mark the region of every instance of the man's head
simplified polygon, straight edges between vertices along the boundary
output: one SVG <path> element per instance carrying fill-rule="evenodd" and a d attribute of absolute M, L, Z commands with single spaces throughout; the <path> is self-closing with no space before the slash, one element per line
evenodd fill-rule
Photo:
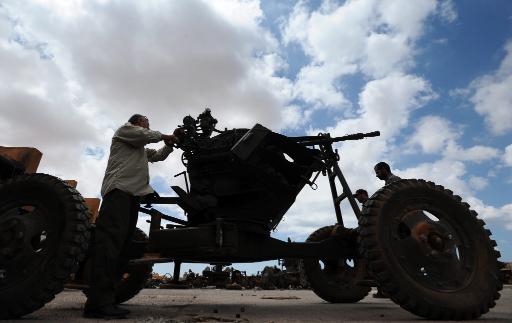
<path fill-rule="evenodd" d="M 357 189 L 354 195 L 353 195 L 358 201 L 359 202 L 363 204 L 369 199 L 368 193 L 366 190 L 362 189 Z"/>
<path fill-rule="evenodd" d="M 382 180 L 385 180 L 390 176 L 391 172 L 390 166 L 385 162 L 379 162 L 374 166 L 374 170 L 377 177 Z"/>
<path fill-rule="evenodd" d="M 144 128 L 149 129 L 149 122 L 147 117 L 140 114 L 133 114 L 128 121 L 130 123 L 134 125 L 139 126 Z"/>

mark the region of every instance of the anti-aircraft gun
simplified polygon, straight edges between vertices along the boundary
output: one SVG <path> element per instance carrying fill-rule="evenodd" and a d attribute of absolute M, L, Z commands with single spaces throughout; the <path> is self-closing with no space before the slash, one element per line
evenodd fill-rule
<path fill-rule="evenodd" d="M 150 215 L 149 238 L 140 239 L 131 257 L 132 269 L 160 262 L 174 262 L 174 277 L 179 277 L 181 262 L 193 262 L 225 265 L 237 262 L 252 262 L 288 258 L 301 259 L 310 286 L 319 297 L 331 303 L 349 303 L 359 301 L 369 293 L 372 284 L 377 284 L 393 301 L 414 314 L 431 319 L 476 319 L 494 306 L 502 286 L 499 276 L 500 255 L 483 222 L 459 196 L 439 185 L 419 179 L 400 180 L 385 186 L 373 194 L 360 211 L 339 165 L 340 155 L 333 146 L 340 142 L 378 136 L 379 132 L 361 133 L 335 137 L 328 135 L 290 137 L 276 133 L 258 124 L 250 129 L 216 130 L 217 121 L 207 109 L 196 119 L 188 115 L 177 133 L 181 141 L 177 147 L 183 150 L 182 160 L 185 166 L 186 187 L 171 186 L 178 196 L 148 196 L 141 203 L 140 212 Z M 271 237 L 272 233 L 306 184 L 315 189 L 319 175 L 325 175 L 329 182 L 335 214 L 331 225 L 320 228 L 311 234 L 305 242 L 287 242 Z M 136 294 L 142 287 L 146 275 L 132 275 L 137 271 L 129 268 L 120 278 L 125 289 L 121 302 Z M 348 202 L 358 221 L 358 228 L 346 229 L 340 205 L 344 200 Z M 176 204 L 186 212 L 186 219 L 165 214 L 152 206 L 160 204 Z M 0 283 L 0 297 L 7 290 Z M 171 222 L 163 227 L 162 219 Z"/>
<path fill-rule="evenodd" d="M 215 128 L 217 121 L 208 109 L 196 120 L 189 116 L 185 118 L 179 147 L 184 151 L 182 159 L 187 168 L 190 184 L 186 191 L 178 187 L 173 187 L 178 196 L 176 201 L 187 213 L 187 220 L 164 230 L 150 231 L 150 242 L 161 254 L 176 261 L 221 263 L 250 262 L 282 258 L 302 258 L 308 280 L 317 295 L 330 302 L 357 302 L 367 295 L 373 280 L 400 306 L 420 316 L 433 319 L 463 319 L 479 317 L 493 307 L 502 287 L 499 277 L 499 252 L 494 249 L 496 245 L 475 212 L 461 198 L 442 186 L 419 179 L 401 180 L 385 186 L 373 194 L 360 211 L 339 165 L 339 152 L 333 148 L 334 143 L 379 136 L 379 132 L 359 133 L 338 137 L 322 134 L 315 136 L 288 137 L 274 132 L 258 124 L 251 129 L 235 129 L 220 131 Z M 328 178 L 336 217 L 332 225 L 318 229 L 303 243 L 281 241 L 270 236 L 271 230 L 275 229 L 304 186 L 316 186 L 316 180 L 321 173 Z M 355 229 L 345 228 L 340 205 L 344 200 L 348 201 L 360 225 Z"/>

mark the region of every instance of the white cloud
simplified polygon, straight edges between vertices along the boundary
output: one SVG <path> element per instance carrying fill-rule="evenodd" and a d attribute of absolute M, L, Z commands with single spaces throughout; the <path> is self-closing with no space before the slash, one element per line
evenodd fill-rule
<path fill-rule="evenodd" d="M 459 129 L 448 120 L 444 118 L 436 116 L 425 116 L 417 123 L 415 131 L 406 144 L 411 147 L 419 146 L 424 153 L 431 154 L 441 153 L 445 159 L 461 161 L 467 161 L 479 163 L 493 159 L 498 157 L 499 153 L 498 149 L 492 147 L 477 145 L 467 148 L 462 147 L 456 142 L 462 133 Z"/>
<path fill-rule="evenodd" d="M 33 45 L 27 46 L 23 40 L 17 37 L 19 26 L 14 25 L 4 10 L 0 18 L 1 29 L 0 44 L 0 60 L 2 64 L 2 72 L 0 76 L 0 104 L 3 108 L 0 117 L 0 125 L 4 132 L 2 145 L 11 146 L 28 146 L 37 148 L 44 153 L 39 170 L 69 179 L 83 179 L 84 194 L 95 194 L 99 189 L 98 179 L 104 171 L 104 161 L 90 158 L 84 154 L 87 147 L 108 147 L 109 139 L 105 140 L 103 136 L 107 131 L 99 126 L 99 122 L 80 106 L 75 104 L 66 75 L 54 60 L 41 58 L 41 54 Z M 92 186 L 96 186 L 93 191 Z"/>
<path fill-rule="evenodd" d="M 502 158 L 506 166 L 512 166 L 512 144 L 511 144 L 506 147 L 503 155 Z"/>
<path fill-rule="evenodd" d="M 296 129 L 300 127 L 304 127 L 310 120 L 310 116 L 311 114 L 309 110 L 304 111 L 300 106 L 293 105 L 287 106 L 283 108 L 282 112 L 283 128 Z"/>
<path fill-rule="evenodd" d="M 301 45 L 304 51 L 311 59 L 311 64 L 304 66 L 297 76 L 295 84 L 295 96 L 315 105 L 315 107 L 334 107 L 342 110 L 351 107 L 341 89 L 335 83 L 344 76 L 360 72 L 373 79 L 382 78 L 393 74 L 406 72 L 408 68 L 414 65 L 415 42 L 422 34 L 424 19 L 435 12 L 436 2 L 431 0 L 417 1 L 382 1 L 367 0 L 363 1 L 347 1 L 338 7 L 327 0 L 318 10 L 311 11 L 304 2 L 298 2 L 287 23 L 282 26 L 285 43 L 295 42 Z"/>
<path fill-rule="evenodd" d="M 498 135 L 502 135 L 508 132 L 512 129 L 512 91 L 509 90 L 512 88 L 512 40 L 505 45 L 506 54 L 500 65 L 499 69 L 495 72 L 477 79 L 469 87 L 475 91 L 469 100 L 474 104 L 475 111 L 484 117 L 487 125 L 492 133 Z"/>
<path fill-rule="evenodd" d="M 293 92 L 295 97 L 300 98 L 309 103 L 314 105 L 314 108 L 324 107 L 337 108 L 344 108 L 352 106 L 346 98 L 333 83 L 336 78 L 339 74 L 339 70 L 334 66 L 324 65 L 315 66 L 317 65 L 303 67 L 297 76 L 297 80 L 294 85 Z"/>
<path fill-rule="evenodd" d="M 298 43 L 312 62 L 302 67 L 295 80 L 275 76 L 289 67 L 280 52 L 279 42 L 261 22 L 265 17 L 257 1 L 76 1 L 11 2 L 0 7 L 0 59 L 2 66 L 0 77 L 0 104 L 5 107 L 0 116 L 0 125 L 4 131 L 3 145 L 38 146 L 44 153 L 41 170 L 66 178 L 79 179 L 78 189 L 86 196 L 96 196 L 99 191 L 113 131 L 133 113 L 141 112 L 149 116 L 153 128 L 169 132 L 188 114 L 195 116 L 206 107 L 211 107 L 220 127 L 249 127 L 258 122 L 275 129 L 294 129 L 307 126 L 317 108 L 347 109 L 344 119 L 339 120 L 341 113 L 332 114 L 331 127 L 309 132 L 330 131 L 335 137 L 349 133 L 381 130 L 382 137 L 335 145 L 340 149 L 342 169 L 352 188 L 365 188 L 371 193 L 383 184 L 373 175 L 373 165 L 381 159 L 396 163 L 401 148 L 395 144 L 402 131 L 410 125 L 412 113 L 437 97 L 426 78 L 408 74 L 415 63 L 416 44 L 423 33 L 426 19 L 435 14 L 449 16 L 433 1 L 383 1 L 369 0 L 323 3 L 320 9 L 311 11 L 304 2 L 299 3 L 283 26 L 283 37 L 287 44 Z M 443 160 L 404 170 L 393 168 L 399 176 L 431 178 L 467 196 L 474 196 L 473 191 L 485 185 L 482 177 L 465 182 L 466 170 L 463 161 L 483 161 L 496 156 L 494 148 L 479 146 L 464 148 L 455 143 L 457 131 L 450 124 L 435 138 L 410 140 L 427 152 L 447 151 Z M 286 217 L 280 230 L 301 237 L 323 225 L 332 224 L 335 220 L 328 184 L 322 177 L 318 191 L 312 192 L 306 187 Z M 167 161 L 150 166 L 152 178 L 183 185 L 180 179 L 171 177 L 181 169 L 179 152 L 175 152 Z M 366 83 L 360 91 L 358 104 L 350 102 L 343 92 L 343 78 L 354 74 L 361 76 Z M 480 203 L 487 216 L 506 217 L 509 207 L 493 208 Z M 491 86 L 504 77 L 500 71 L 477 84 Z M 418 134 L 437 124 L 426 117 L 418 127 Z M 303 99 L 309 106 L 298 106 L 293 99 Z M 87 156 L 86 150 L 98 152 L 97 156 Z M 352 227 L 356 223 L 353 217 L 346 221 Z M 442 137 L 454 137 L 452 144 Z M 343 212 L 349 214 L 349 208 L 344 204 Z"/>
<path fill-rule="evenodd" d="M 367 83 L 359 98 L 359 103 L 361 108 L 360 112 L 365 125 L 374 129 L 381 129 L 383 137 L 390 138 L 397 135 L 402 128 L 408 125 L 409 121 L 410 113 L 414 110 L 423 106 L 430 101 L 437 98 L 437 94 L 433 92 L 428 82 L 421 78 L 413 75 L 393 74 L 384 78 L 372 81 Z"/>
<path fill-rule="evenodd" d="M 436 5 L 437 5 L 435 0 L 410 1 L 404 0 L 385 0 L 383 1 L 378 1 L 378 11 L 382 16 L 382 22 L 387 25 L 386 27 L 393 29 L 399 34 L 411 40 L 416 38 L 422 34 L 423 30 L 423 22 L 429 15 L 435 13 Z"/>
<path fill-rule="evenodd" d="M 505 228 L 512 231 L 512 204 L 506 204 L 500 207 L 496 207 L 487 205 L 477 198 L 473 197 L 470 197 L 466 199 L 471 206 L 483 219 L 496 221 L 497 220 L 501 220 L 505 224 Z"/>
<path fill-rule="evenodd" d="M 463 161 L 469 161 L 477 163 L 481 163 L 481 162 L 496 158 L 499 154 L 499 150 L 495 148 L 486 146 L 478 145 L 468 148 L 463 148 L 454 142 L 449 142 L 445 151 L 444 154 L 446 158 Z"/>
<path fill-rule="evenodd" d="M 113 120 L 124 119 L 128 115 L 143 108 L 149 117 L 158 115 L 160 120 L 178 120 L 192 110 L 199 112 L 207 106 L 214 108 L 219 116 L 225 110 L 228 122 L 244 120 L 247 125 L 256 119 L 275 126 L 279 117 L 278 108 L 283 103 L 273 78 L 262 66 L 270 64 L 266 55 L 275 51 L 276 41 L 269 32 L 259 27 L 260 11 L 255 9 L 255 2 L 217 3 L 210 5 L 202 1 L 148 3 L 135 1 L 130 2 L 86 2 L 82 4 L 84 14 L 76 16 L 72 24 L 56 15 L 50 6 L 29 10 L 18 9 L 19 20 L 39 38 L 47 40 L 58 56 L 54 61 L 67 70 L 63 71 L 82 88 L 91 104 L 102 107 L 103 113 Z M 244 13 L 244 19 L 226 20 L 226 15 L 236 15 L 228 7 Z M 170 127 L 169 123 L 157 122 L 156 127 Z"/>
<path fill-rule="evenodd" d="M 477 176 L 471 176 L 469 179 L 469 186 L 475 190 L 479 190 L 483 189 L 489 185 L 488 180 L 485 178 Z"/>
<path fill-rule="evenodd" d="M 115 128 L 126 121 L 131 114 L 138 112 L 148 115 L 153 129 L 169 132 L 188 114 L 195 116 L 206 107 L 212 108 L 214 115 L 221 121 L 219 127 L 250 127 L 257 121 L 274 128 L 300 124 L 301 117 L 284 119 L 280 108 L 286 106 L 291 93 L 290 80 L 274 76 L 275 72 L 287 66 L 277 52 L 277 42 L 270 32 L 259 25 L 263 15 L 257 1 L 222 2 L 190 1 L 183 2 L 95 1 L 52 2 L 41 1 L 32 3 L 12 2 L 0 6 L 0 60 L 3 64 L 0 79 L 0 104 L 5 108 L 0 116 L 0 125 L 5 132 L 2 144 L 14 146 L 35 146 L 45 153 L 39 170 L 67 178 L 78 179 L 80 190 L 86 195 L 98 195 L 105 166 L 110 139 Z M 106 156 L 98 159 L 87 156 L 86 149 L 104 149 Z M 165 167 L 151 166 L 154 176 L 167 174 Z"/>
<path fill-rule="evenodd" d="M 442 0 L 439 2 L 438 9 L 439 15 L 444 22 L 451 23 L 458 19 L 458 14 L 456 10 L 454 2 L 451 0 Z"/>
<path fill-rule="evenodd" d="M 259 29 L 259 23 L 263 18 L 263 13 L 260 7 L 260 4 L 258 0 L 246 0 L 242 1 L 222 0 L 218 0 L 214 1 L 203 1 L 212 7 L 218 15 L 222 17 L 227 22 L 233 24 L 234 27 L 242 26 L 254 29 Z"/>
<path fill-rule="evenodd" d="M 450 121 L 444 118 L 436 116 L 425 116 L 417 123 L 415 132 L 408 141 L 408 144 L 413 146 L 416 145 L 420 146 L 423 152 L 430 154 L 437 153 L 444 149 L 449 142 L 454 140 L 460 135 L 454 128 Z"/>
<path fill-rule="evenodd" d="M 393 35 L 377 33 L 373 33 L 367 38 L 366 51 L 366 56 L 361 67 L 365 74 L 375 77 L 382 77 L 396 70 L 403 71 L 413 65 L 411 54 L 411 49 L 408 41 L 403 39 L 403 36 L 399 35 Z"/>
<path fill-rule="evenodd" d="M 467 172 L 466 167 L 463 162 L 443 159 L 430 163 L 423 163 L 417 166 L 401 170 L 399 173 L 402 178 L 417 178 L 434 181 L 436 183 L 444 186 L 463 196 L 468 196 L 472 193 L 470 188 L 462 178 Z"/>

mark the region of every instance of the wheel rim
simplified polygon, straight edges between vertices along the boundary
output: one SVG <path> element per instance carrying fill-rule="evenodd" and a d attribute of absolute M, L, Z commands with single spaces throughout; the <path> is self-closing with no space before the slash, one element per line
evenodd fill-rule
<path fill-rule="evenodd" d="M 388 251 L 392 257 L 415 281 L 432 290 L 444 292 L 456 291 L 465 287 L 470 281 L 475 261 L 475 256 L 473 252 L 473 245 L 471 237 L 457 225 L 453 221 L 447 213 L 433 206 L 434 203 L 409 206 L 395 216 L 389 228 L 388 235 L 389 246 Z"/>
<path fill-rule="evenodd" d="M 322 259 L 318 260 L 318 269 L 321 273 L 328 280 L 332 283 L 340 286 L 344 286 L 353 285 L 354 278 L 358 276 L 358 272 L 355 268 L 356 264 L 353 259 L 349 258 L 341 258 L 337 259 Z"/>
<path fill-rule="evenodd" d="M 342 288 L 343 289 L 349 289 L 353 287 L 355 282 L 363 278 L 366 272 L 365 267 L 361 261 L 362 259 L 356 257 L 357 243 L 355 233 L 341 227 L 334 227 L 332 231 L 328 233 L 324 233 L 325 236 L 316 237 L 313 239 L 308 239 L 308 241 L 320 241 L 332 236 L 344 241 L 348 244 L 347 250 L 355 251 L 354 252 L 338 258 L 318 259 L 304 259 L 305 264 L 309 264 L 316 273 L 331 284 Z"/>
<path fill-rule="evenodd" d="M 7 203 L 0 207 L 0 289 L 8 288 L 38 273 L 30 268 L 37 268 L 47 262 L 52 250 L 51 246 L 54 244 L 58 224 L 48 216 L 47 210 L 39 203 L 32 201 L 17 201 L 15 202 Z"/>

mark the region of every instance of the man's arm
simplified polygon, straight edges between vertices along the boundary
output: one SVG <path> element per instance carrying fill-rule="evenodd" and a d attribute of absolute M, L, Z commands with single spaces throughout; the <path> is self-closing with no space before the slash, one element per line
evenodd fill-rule
<path fill-rule="evenodd" d="M 163 147 L 158 150 L 150 149 L 151 148 L 146 148 L 146 154 L 149 162 L 156 162 L 160 161 L 165 160 L 168 156 L 173 150 L 173 146 L 171 146 L 175 143 L 179 143 L 179 140 L 177 136 L 173 135 L 162 135 L 162 139 L 166 142 L 165 143 L 164 147 Z"/>
<path fill-rule="evenodd" d="M 158 142 L 162 140 L 166 140 L 167 135 L 164 135 L 158 131 L 155 131 L 141 127 L 129 124 L 125 124 L 118 129 L 115 134 L 114 138 L 131 145 L 135 147 L 142 147 L 150 143 L 154 143 Z"/>
<path fill-rule="evenodd" d="M 171 145 L 165 144 L 163 147 L 157 150 L 148 148 L 146 148 L 146 152 L 147 158 L 149 162 L 156 162 L 165 160 L 173 150 L 173 148 Z"/>

